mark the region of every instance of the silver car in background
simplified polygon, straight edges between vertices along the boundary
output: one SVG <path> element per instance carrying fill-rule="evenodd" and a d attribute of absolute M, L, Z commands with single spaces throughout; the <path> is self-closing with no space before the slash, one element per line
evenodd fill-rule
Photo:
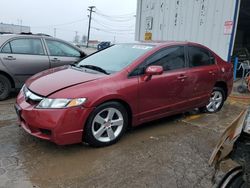
<path fill-rule="evenodd" d="M 86 55 L 81 49 L 65 41 L 51 37 L 47 35 L 39 34 L 4 34 L 0 36 L 0 101 L 5 99 L 9 97 L 10 92 L 16 89 L 20 89 L 25 81 L 31 76 L 37 73 L 50 68 L 61 66 L 74 63 L 85 57 Z"/>

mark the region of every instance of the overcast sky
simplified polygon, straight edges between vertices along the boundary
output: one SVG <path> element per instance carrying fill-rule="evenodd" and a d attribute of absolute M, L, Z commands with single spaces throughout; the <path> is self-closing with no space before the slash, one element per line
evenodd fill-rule
<path fill-rule="evenodd" d="M 0 13 L 0 22 L 12 24 L 20 24 L 30 26 L 33 33 L 46 33 L 54 36 L 54 28 L 56 28 L 56 36 L 65 40 L 72 41 L 75 35 L 76 30 L 80 36 L 87 35 L 88 17 L 87 7 L 92 5 L 96 6 L 96 13 L 93 14 L 93 21 L 91 33 L 91 39 L 121 42 L 128 42 L 134 40 L 135 21 L 136 5 L 137 0 L 1 0 Z"/>

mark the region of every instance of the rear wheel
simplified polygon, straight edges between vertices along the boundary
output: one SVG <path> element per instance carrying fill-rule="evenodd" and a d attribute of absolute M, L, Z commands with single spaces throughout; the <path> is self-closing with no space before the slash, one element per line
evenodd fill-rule
<path fill-rule="evenodd" d="M 97 107 L 91 114 L 85 126 L 84 133 L 84 141 L 88 143 L 90 145 L 95 147 L 99 147 L 111 145 L 117 142 L 121 137 L 124 133 L 127 127 L 128 123 L 128 117 L 126 109 L 119 103 L 115 102 L 107 102 Z"/>
<path fill-rule="evenodd" d="M 3 75 L 0 75 L 0 101 L 3 100 L 7 99 L 9 96 L 11 89 L 11 84 L 8 78 Z"/>
<path fill-rule="evenodd" d="M 240 84 L 237 88 L 237 90 L 239 93 L 243 93 L 247 92 L 247 88 L 248 90 L 247 86 L 241 85 Z"/>
<path fill-rule="evenodd" d="M 223 89 L 218 87 L 214 87 L 213 91 L 209 100 L 209 103 L 205 106 L 199 109 L 204 112 L 214 113 L 220 111 L 224 104 L 225 98 L 225 93 Z"/>

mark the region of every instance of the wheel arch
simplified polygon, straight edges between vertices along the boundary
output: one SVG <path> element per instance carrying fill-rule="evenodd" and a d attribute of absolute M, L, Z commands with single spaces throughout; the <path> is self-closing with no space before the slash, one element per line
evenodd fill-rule
<path fill-rule="evenodd" d="M 96 107 L 108 102 L 117 102 L 124 106 L 128 114 L 128 127 L 130 128 L 132 127 L 133 117 L 133 112 L 131 107 L 127 101 L 126 103 L 126 100 L 119 98 L 111 98 L 113 99 L 108 99 L 100 101 L 96 103 L 95 102 L 95 107 Z"/>
<path fill-rule="evenodd" d="M 225 93 L 225 97 L 227 100 L 228 94 L 228 87 L 226 83 L 227 82 L 221 81 L 217 81 L 214 86 L 215 87 L 217 87 L 222 88 Z"/>
<path fill-rule="evenodd" d="M 9 74 L 5 72 L 0 70 L 0 75 L 2 75 L 9 79 L 10 83 L 11 83 L 11 87 L 14 88 L 15 88 L 15 83 L 13 79 Z"/>

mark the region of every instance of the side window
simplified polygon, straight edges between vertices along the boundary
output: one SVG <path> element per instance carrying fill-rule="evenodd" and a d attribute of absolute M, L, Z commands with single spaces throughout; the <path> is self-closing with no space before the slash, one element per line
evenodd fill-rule
<path fill-rule="evenodd" d="M 182 46 L 177 46 L 175 47 L 170 47 L 160 51 L 152 56 L 145 62 L 146 64 L 146 66 L 155 65 L 159 65 L 163 66 L 164 71 L 174 70 L 184 68 L 185 66 L 185 62 L 184 47 Z"/>
<path fill-rule="evenodd" d="M 190 67 L 194 67 L 203 66 L 211 65 L 215 63 L 215 61 L 214 57 L 212 57 L 208 51 L 204 49 L 197 47 L 188 47 L 188 51 L 189 57 Z"/>
<path fill-rule="evenodd" d="M 40 39 L 16 39 L 12 41 L 11 40 L 10 44 L 12 51 L 12 53 L 17 54 L 21 54 L 38 55 L 44 55 L 44 52 L 42 44 Z"/>
<path fill-rule="evenodd" d="M 58 41 L 50 40 L 46 40 L 46 41 L 48 48 L 49 51 L 51 56 L 58 56 L 75 57 L 79 57 L 81 56 L 80 52 L 73 48 L 68 45 Z"/>
<path fill-rule="evenodd" d="M 1 52 L 4 53 L 12 53 L 11 50 L 10 43 L 8 43 L 2 48 Z"/>

